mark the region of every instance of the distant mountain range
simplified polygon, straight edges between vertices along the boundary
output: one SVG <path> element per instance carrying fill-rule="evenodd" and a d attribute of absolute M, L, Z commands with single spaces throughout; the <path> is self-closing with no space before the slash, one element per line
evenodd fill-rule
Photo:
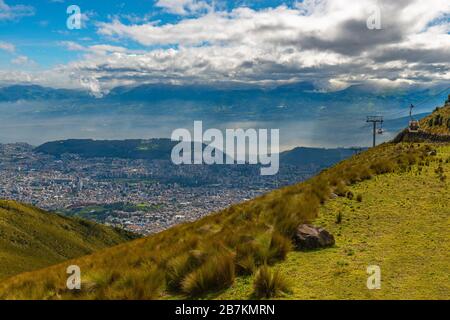
<path fill-rule="evenodd" d="M 371 129 L 365 121 L 367 115 L 383 115 L 386 121 L 384 125 L 385 134 L 378 137 L 379 142 L 391 139 L 408 124 L 409 103 L 418 103 L 414 110 L 415 114 L 430 112 L 446 97 L 442 85 L 426 88 L 414 86 L 399 88 L 383 88 L 367 85 L 355 85 L 339 91 L 329 92 L 318 91 L 311 83 L 295 83 L 271 88 L 247 87 L 242 88 L 232 87 L 221 88 L 195 85 L 188 86 L 147 84 L 130 87 L 125 86 L 115 88 L 101 98 L 97 98 L 84 91 L 46 88 L 38 86 L 18 85 L 0 88 L 0 142 L 27 142 L 33 144 L 41 144 L 46 141 L 61 140 L 72 138 L 117 139 L 147 137 L 169 137 L 173 130 L 179 128 L 191 128 L 194 120 L 203 120 L 205 127 L 222 129 L 231 128 L 280 128 L 280 143 L 283 148 L 294 145 L 324 146 L 331 147 L 338 146 L 371 145 Z"/>
<path fill-rule="evenodd" d="M 380 107 L 380 111 L 388 107 L 401 106 L 406 108 L 409 104 L 431 96 L 441 89 L 441 86 L 426 88 L 412 86 L 405 88 L 380 88 L 368 85 L 354 85 L 340 91 L 326 92 L 317 90 L 312 83 L 301 82 L 270 88 L 249 87 L 239 88 L 228 87 L 219 88 L 202 85 L 174 85 L 146 84 L 138 86 L 123 86 L 115 88 L 101 98 L 95 98 L 86 91 L 65 89 L 56 89 L 33 85 L 16 85 L 0 87 L 0 102 L 12 102 L 21 100 L 32 101 L 78 101 L 83 103 L 108 104 L 123 103 L 153 105 L 159 105 L 163 103 L 170 103 L 186 105 L 193 103 L 197 106 L 192 109 L 197 110 L 203 106 L 208 106 L 208 111 L 223 113 L 239 111 L 250 114 L 254 112 L 261 114 L 265 112 L 278 113 L 287 108 L 292 112 L 302 105 L 302 110 L 317 111 L 315 107 L 320 106 L 326 108 L 338 105 L 348 108 L 356 104 L 363 104 L 369 107 Z M 436 101 L 441 101 L 445 94 L 444 92 L 441 97 L 436 97 L 435 101 L 430 101 L 431 106 Z"/>
<path fill-rule="evenodd" d="M 22 100 L 54 100 L 77 99 L 88 99 L 92 97 L 87 92 L 78 90 L 62 89 L 55 89 L 41 86 L 37 85 L 11 85 L 13 86 L 0 87 L 0 101 L 7 102 Z"/>

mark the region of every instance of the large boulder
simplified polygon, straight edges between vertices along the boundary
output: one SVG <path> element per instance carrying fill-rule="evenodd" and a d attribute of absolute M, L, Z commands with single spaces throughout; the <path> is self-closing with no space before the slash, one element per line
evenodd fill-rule
<path fill-rule="evenodd" d="M 294 237 L 294 242 L 296 249 L 301 250 L 310 250 L 332 246 L 335 244 L 335 240 L 332 234 L 331 234 L 323 228 L 314 226 L 309 224 L 302 224 L 298 226 L 296 233 Z"/>

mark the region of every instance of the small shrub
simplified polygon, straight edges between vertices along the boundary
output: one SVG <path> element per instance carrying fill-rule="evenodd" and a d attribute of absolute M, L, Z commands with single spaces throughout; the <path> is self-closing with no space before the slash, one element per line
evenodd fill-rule
<path fill-rule="evenodd" d="M 364 197 L 360 194 L 357 195 L 357 200 L 358 202 L 362 202 L 363 198 Z"/>
<path fill-rule="evenodd" d="M 348 191 L 346 195 L 346 197 L 350 200 L 352 200 L 354 197 L 354 195 L 352 191 Z"/>
<path fill-rule="evenodd" d="M 260 268 L 257 272 L 254 281 L 254 288 L 253 295 L 257 298 L 270 298 L 278 296 L 283 293 L 290 293 L 289 285 L 286 279 L 282 276 L 278 270 L 272 272 L 269 267 L 265 265 Z"/>

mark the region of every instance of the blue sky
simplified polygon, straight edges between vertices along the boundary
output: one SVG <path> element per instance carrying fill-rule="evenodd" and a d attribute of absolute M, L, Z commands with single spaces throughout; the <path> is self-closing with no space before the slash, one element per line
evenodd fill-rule
<path fill-rule="evenodd" d="M 380 85 L 407 85 L 450 81 L 450 4 L 447 0 L 412 1 L 364 0 L 306 0 L 302 1 L 260 0 L 227 1 L 223 0 L 103 0 L 93 1 L 37 0 L 0 0 L 0 85 L 16 82 L 36 83 L 49 86 L 74 88 L 81 87 L 100 94 L 115 86 L 147 82 L 191 83 L 196 82 L 265 85 L 301 81 L 311 81 L 321 88 L 335 90 L 355 83 L 370 82 Z M 69 30 L 66 26 L 67 15 L 66 10 L 69 5 L 79 5 L 83 18 L 83 27 L 79 30 Z M 370 31 L 365 23 L 378 12 L 381 28 Z"/>
<path fill-rule="evenodd" d="M 29 15 L 6 20 L 0 20 L 0 40 L 14 44 L 18 54 L 22 54 L 27 56 L 43 68 L 49 67 L 56 64 L 65 63 L 76 58 L 78 54 L 61 46 L 61 41 L 76 41 L 87 45 L 99 42 L 111 44 L 118 44 L 114 41 L 108 41 L 97 34 L 96 22 L 109 22 L 116 16 L 125 20 L 129 17 L 145 19 L 145 16 L 154 21 L 158 21 L 162 24 L 175 23 L 186 17 L 168 12 L 165 8 L 156 6 L 157 0 L 135 0 L 131 1 L 115 0 L 98 0 L 94 1 L 84 0 L 71 1 L 67 0 L 40 0 L 34 1 L 12 0 L 3 0 L 7 5 L 13 8 L 17 6 L 27 6 L 32 8 Z M 269 0 L 261 0 L 257 1 L 227 1 L 217 2 L 217 6 L 221 8 L 225 7 L 229 10 L 244 5 L 256 9 L 275 7 L 283 4 L 292 5 L 292 1 Z M 78 5 L 83 13 L 87 15 L 89 19 L 81 30 L 67 30 L 66 21 L 69 16 L 66 12 L 67 7 L 73 4 Z M 10 63 L 5 52 L 0 52 L 1 67 L 6 68 Z M 130 48 L 143 48 L 138 43 L 130 42 L 125 45 Z"/>

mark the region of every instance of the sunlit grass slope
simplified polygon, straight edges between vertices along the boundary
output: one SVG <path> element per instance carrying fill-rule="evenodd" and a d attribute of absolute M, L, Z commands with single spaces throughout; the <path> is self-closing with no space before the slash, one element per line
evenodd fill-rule
<path fill-rule="evenodd" d="M 287 298 L 366 297 L 363 279 L 367 262 L 381 263 L 380 253 L 390 251 L 384 246 L 401 247 L 405 255 L 409 250 L 411 257 L 406 267 L 419 265 L 427 251 L 414 233 L 419 232 L 426 238 L 431 233 L 437 241 L 445 234 L 438 226 L 433 227 L 435 215 L 425 209 L 420 211 L 421 219 L 418 223 L 428 222 L 418 231 L 411 226 L 411 244 L 404 245 L 407 228 L 403 223 L 407 216 L 401 205 L 406 198 L 396 197 L 387 202 L 390 194 L 400 193 L 403 184 L 395 183 L 404 176 L 418 184 L 413 178 L 418 170 L 422 167 L 422 177 L 428 177 L 420 189 L 407 191 L 410 198 L 431 192 L 429 183 L 439 190 L 447 188 L 444 172 L 432 173 L 444 155 L 442 146 L 434 156 L 436 145 L 399 143 L 378 146 L 340 163 L 305 182 L 274 191 L 258 198 L 232 207 L 192 223 L 183 224 L 157 234 L 38 271 L 19 275 L 0 283 L 0 298 L 13 299 L 166 299 L 192 297 L 222 298 L 249 298 L 253 287 L 253 275 L 257 273 L 260 284 L 257 291 L 265 293 L 264 280 L 268 278 L 273 293 L 284 291 Z M 298 223 L 311 222 L 325 225 L 336 235 L 337 243 L 335 248 L 305 253 L 292 252 L 291 240 Z M 66 267 L 71 264 L 79 264 L 82 274 L 82 290 L 72 292 L 66 288 Z M 438 202 L 430 195 L 419 204 L 434 209 Z M 265 265 L 281 268 L 282 272 L 273 276 L 265 269 L 257 270 Z M 393 262 L 385 268 L 386 276 L 394 270 L 396 256 L 391 255 L 386 258 Z M 385 183 L 384 190 L 362 192 L 364 188 L 374 188 L 377 183 Z M 294 283 L 292 291 L 285 289 L 284 276 Z M 339 226 L 333 224 L 339 210 L 344 218 Z M 436 241 L 436 253 L 442 255 L 442 244 Z M 418 280 L 417 288 L 428 285 L 414 273 Z M 366 255 L 366 260 L 354 261 L 362 252 Z M 413 280 L 405 273 L 398 276 L 407 278 L 410 284 Z M 376 197 L 384 195 L 386 203 L 378 201 Z M 345 272 L 349 273 L 350 284 L 345 281 Z M 401 236 L 397 236 L 391 225 L 400 231 Z M 442 163 L 442 167 L 448 172 L 448 163 Z M 435 271 L 440 277 L 442 264 Z M 362 196 L 362 202 L 357 201 L 359 192 Z M 313 272 L 314 276 L 308 278 L 308 272 Z M 417 218 L 418 210 L 410 219 Z M 389 236 L 395 243 L 389 244 Z M 372 226 L 366 230 L 365 223 Z M 341 196 L 335 200 L 333 194 Z M 421 258 L 415 257 L 419 251 Z M 432 293 L 429 298 L 437 297 Z"/>
<path fill-rule="evenodd" d="M 68 259 L 85 255 L 106 247 L 115 245 L 133 238 L 131 234 L 124 231 L 114 229 L 84 220 L 68 218 L 60 215 L 52 214 L 31 206 L 18 203 L 14 201 L 0 200 L 0 279 L 23 272 L 45 267 Z"/>
<path fill-rule="evenodd" d="M 433 113 L 426 117 L 420 120 L 420 125 L 421 131 L 434 134 L 441 135 L 450 135 L 450 95 L 449 98 L 444 106 L 437 108 Z"/>
<path fill-rule="evenodd" d="M 322 226 L 334 234 L 336 241 L 335 247 L 311 252 L 291 252 L 285 261 L 275 266 L 291 284 L 292 294 L 282 296 L 287 299 L 450 299 L 450 187 L 448 181 L 441 177 L 450 175 L 450 147 L 439 146 L 434 161 L 426 162 L 413 166 L 411 171 L 400 173 L 388 173 L 353 185 L 349 188 L 355 196 L 352 200 L 342 197 L 331 200 L 321 207 L 315 224 Z M 218 298 L 246 299 L 251 296 L 253 288 L 253 276 L 238 279 L 230 289 L 221 294 Z M 368 290 L 366 284 L 368 276 L 366 270 L 369 265 L 378 265 L 381 269 L 381 290 Z M 337 217 L 340 213 L 342 221 L 337 224 Z M 355 200 L 356 195 L 361 195 L 359 201 Z"/>

